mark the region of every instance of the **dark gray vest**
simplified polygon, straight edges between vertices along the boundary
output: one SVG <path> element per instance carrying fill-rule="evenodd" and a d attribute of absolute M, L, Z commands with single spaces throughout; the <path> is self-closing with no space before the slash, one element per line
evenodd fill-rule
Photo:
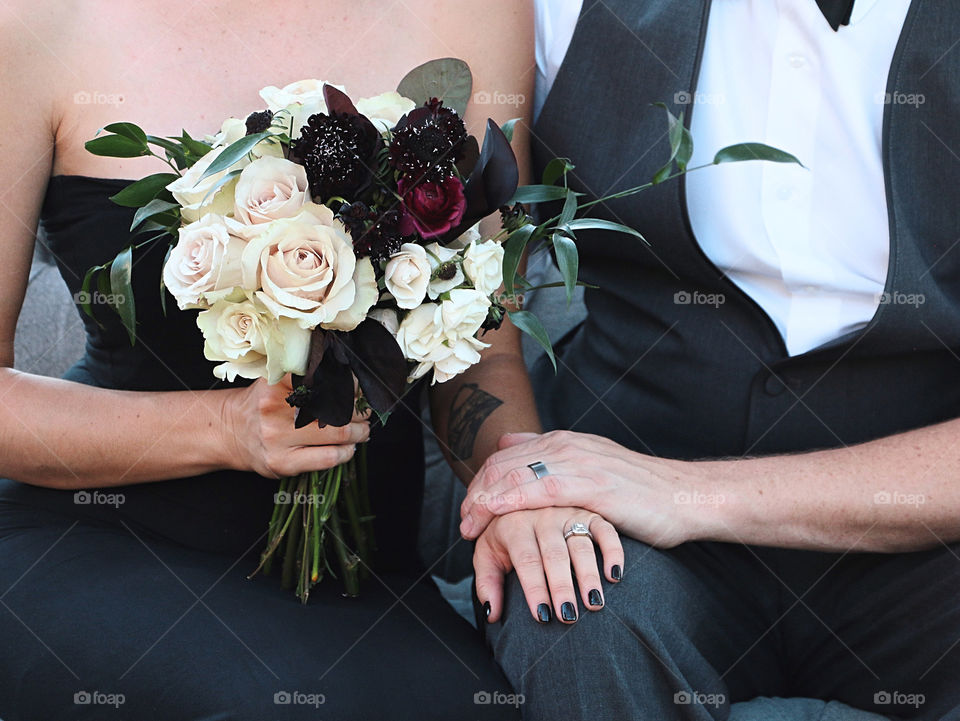
<path fill-rule="evenodd" d="M 563 365 L 542 408 L 549 426 L 602 434 L 639 451 L 680 458 L 785 452 L 850 444 L 960 416 L 960 45 L 960 4 L 948 0 L 913 0 L 889 74 L 889 92 L 923 94 L 924 105 L 887 104 L 884 119 L 883 150 L 891 234 L 887 293 L 923 295 L 924 304 L 883 303 L 867 327 L 799 356 L 790 358 L 770 318 L 710 262 L 695 242 L 687 215 L 683 182 L 674 181 L 639 196 L 610 203 L 596 213 L 638 228 L 651 243 L 648 248 L 628 237 L 605 232 L 580 234 L 581 278 L 600 287 L 585 294 L 590 317 L 563 348 Z M 689 114 L 696 105 L 676 106 L 677 95 L 695 91 L 710 0 L 587 0 L 567 55 L 535 129 L 535 164 L 539 170 L 553 156 L 568 156 L 577 165 L 572 186 L 595 197 L 647 182 L 669 154 L 663 114 L 649 104 L 662 101 Z M 675 303 L 676 293 L 724 294 L 722 306 Z"/>

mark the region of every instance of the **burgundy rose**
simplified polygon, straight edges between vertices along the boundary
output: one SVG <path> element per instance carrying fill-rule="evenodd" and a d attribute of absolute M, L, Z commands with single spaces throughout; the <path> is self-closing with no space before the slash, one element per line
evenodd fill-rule
<path fill-rule="evenodd" d="M 466 209 L 463 183 L 454 176 L 449 176 L 441 182 L 422 182 L 416 185 L 406 177 L 401 178 L 398 184 L 398 189 L 403 198 L 404 215 L 401 231 L 405 236 L 415 231 L 426 239 L 443 235 L 460 224 Z"/>

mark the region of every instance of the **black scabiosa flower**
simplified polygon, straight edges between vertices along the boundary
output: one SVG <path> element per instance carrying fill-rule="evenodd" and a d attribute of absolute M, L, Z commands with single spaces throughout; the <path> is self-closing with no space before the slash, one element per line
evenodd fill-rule
<path fill-rule="evenodd" d="M 392 209 L 375 216 L 373 222 L 366 224 L 359 232 L 355 231 L 356 224 L 352 227 L 348 223 L 354 243 L 354 251 L 360 257 L 369 256 L 374 262 L 385 261 L 398 251 L 404 243 L 417 241 L 416 235 L 404 233 L 405 228 L 403 213 L 398 209 Z"/>
<path fill-rule="evenodd" d="M 312 114 L 302 129 L 300 138 L 291 145 L 294 159 L 305 167 L 309 184 L 315 200 L 323 204 L 332 197 L 357 198 L 371 185 L 376 167 L 378 154 L 382 146 L 382 138 L 374 125 L 363 115 L 330 114 Z"/>
<path fill-rule="evenodd" d="M 246 129 L 246 135 L 251 135 L 263 132 L 270 128 L 274 116 L 273 112 L 268 109 L 263 111 L 251 113 L 246 119 L 245 123 Z"/>
<path fill-rule="evenodd" d="M 395 130 L 390 147 L 390 161 L 392 166 L 416 182 L 423 180 L 437 182 L 452 174 L 456 163 L 460 158 L 467 135 L 463 121 L 453 109 L 443 106 L 441 101 L 434 98 L 423 106 L 410 112 L 402 119 Z"/>

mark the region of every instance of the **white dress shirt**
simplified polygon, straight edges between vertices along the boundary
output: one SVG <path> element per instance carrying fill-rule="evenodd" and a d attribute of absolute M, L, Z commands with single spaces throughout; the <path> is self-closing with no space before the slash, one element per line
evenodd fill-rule
<path fill-rule="evenodd" d="M 889 231 L 881 148 L 881 132 L 885 103 L 917 100 L 905 91 L 886 98 L 887 75 L 911 0 L 857 0 L 849 24 L 833 32 L 814 0 L 713 0 L 697 90 L 688 107 L 695 150 L 691 166 L 710 162 L 717 149 L 739 142 L 760 141 L 795 154 L 807 168 L 762 162 L 716 166 L 690 174 L 687 179 L 688 208 L 695 237 L 709 259 L 763 308 L 779 330 L 789 354 L 798 355 L 865 325 L 874 315 L 884 289 L 889 257 Z M 545 97 L 568 47 L 583 0 L 538 0 L 538 86 Z"/>

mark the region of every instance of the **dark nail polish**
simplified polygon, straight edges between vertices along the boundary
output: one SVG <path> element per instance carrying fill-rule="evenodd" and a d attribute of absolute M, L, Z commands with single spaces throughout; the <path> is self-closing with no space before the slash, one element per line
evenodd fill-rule
<path fill-rule="evenodd" d="M 592 589 L 588 595 L 589 604 L 594 607 L 602 607 L 604 602 L 600 593 L 599 589 Z"/>
<path fill-rule="evenodd" d="M 611 571 L 611 576 L 614 581 L 619 582 L 622 578 L 622 568 L 618 565 L 613 565 Z"/>
<path fill-rule="evenodd" d="M 489 601 L 483 603 L 483 610 L 485 617 L 489 617 L 491 613 L 491 605 Z"/>
<path fill-rule="evenodd" d="M 577 619 L 577 613 L 574 604 L 570 602 L 564 602 L 561 607 L 561 617 L 566 622 L 575 622 Z"/>
<path fill-rule="evenodd" d="M 537 613 L 538 621 L 545 624 L 550 622 L 552 617 L 551 611 L 549 605 L 545 603 L 540 603 L 537 608 Z"/>

